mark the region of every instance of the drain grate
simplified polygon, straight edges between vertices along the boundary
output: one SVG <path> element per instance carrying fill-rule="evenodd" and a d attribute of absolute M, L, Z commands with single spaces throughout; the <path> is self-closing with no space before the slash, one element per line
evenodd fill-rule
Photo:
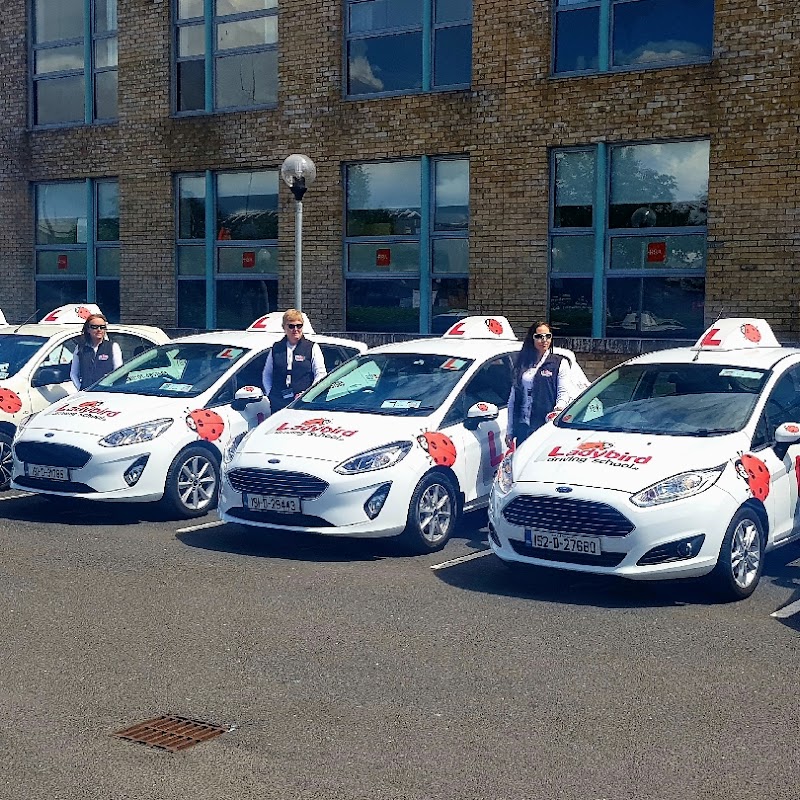
<path fill-rule="evenodd" d="M 140 723 L 112 734 L 112 736 L 141 744 L 174 752 L 180 751 L 213 738 L 231 729 L 177 716 L 161 716 L 151 720 Z"/>

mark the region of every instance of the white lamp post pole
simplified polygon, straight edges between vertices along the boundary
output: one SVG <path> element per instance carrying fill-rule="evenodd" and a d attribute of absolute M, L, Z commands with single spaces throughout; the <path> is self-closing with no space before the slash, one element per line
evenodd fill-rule
<path fill-rule="evenodd" d="M 302 225 L 303 205 L 302 200 L 307 188 L 314 182 L 316 175 L 316 168 L 313 161 L 305 155 L 299 154 L 293 154 L 285 159 L 281 168 L 281 176 L 292 192 L 296 201 L 295 212 L 295 308 L 302 311 Z"/>

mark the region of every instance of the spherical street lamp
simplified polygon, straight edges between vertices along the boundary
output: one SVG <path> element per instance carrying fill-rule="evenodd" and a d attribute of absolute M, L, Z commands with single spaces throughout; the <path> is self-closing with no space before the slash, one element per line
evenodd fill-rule
<path fill-rule="evenodd" d="M 295 308 L 302 309 L 302 199 L 307 189 L 314 181 L 316 177 L 316 168 L 314 162 L 307 156 L 300 154 L 292 154 L 285 159 L 280 170 L 281 177 L 293 193 L 296 202 L 295 225 Z"/>

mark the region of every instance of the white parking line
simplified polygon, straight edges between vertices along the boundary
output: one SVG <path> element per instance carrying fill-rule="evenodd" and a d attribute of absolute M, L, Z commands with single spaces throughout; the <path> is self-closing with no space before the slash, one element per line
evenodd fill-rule
<path fill-rule="evenodd" d="M 782 619 L 790 617 L 800 612 L 800 600 L 796 600 L 788 605 L 772 613 L 771 617 Z"/>
<path fill-rule="evenodd" d="M 10 500 L 31 496 L 31 493 L 21 493 L 16 495 L 6 496 L 0 497 L 0 502 Z"/>
<path fill-rule="evenodd" d="M 493 552 L 489 549 L 478 551 L 467 555 L 434 565 L 430 567 L 433 570 L 437 570 L 442 569 L 489 555 Z"/>
<path fill-rule="evenodd" d="M 176 530 L 176 533 L 190 532 L 192 531 L 220 526 L 226 524 L 225 522 L 221 520 L 214 521 L 200 524 L 193 526 L 186 527 Z"/>

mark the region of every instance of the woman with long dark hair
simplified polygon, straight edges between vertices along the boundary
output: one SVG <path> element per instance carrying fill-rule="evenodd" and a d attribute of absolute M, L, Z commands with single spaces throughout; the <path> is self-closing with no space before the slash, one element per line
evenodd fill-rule
<path fill-rule="evenodd" d="M 513 374 L 513 382 L 508 403 L 508 429 L 507 440 L 509 444 L 514 440 L 518 446 L 534 431 L 543 425 L 552 412 L 558 413 L 571 401 L 569 373 L 572 365 L 567 357 L 552 351 L 552 330 L 548 322 L 541 321 L 530 325 L 517 358 Z"/>

